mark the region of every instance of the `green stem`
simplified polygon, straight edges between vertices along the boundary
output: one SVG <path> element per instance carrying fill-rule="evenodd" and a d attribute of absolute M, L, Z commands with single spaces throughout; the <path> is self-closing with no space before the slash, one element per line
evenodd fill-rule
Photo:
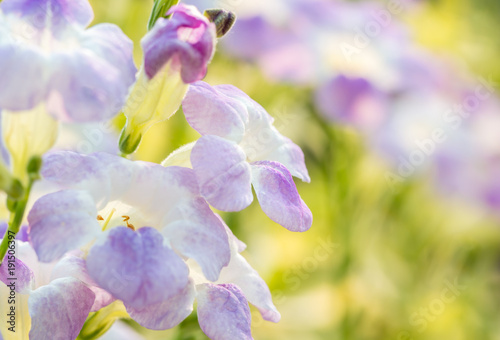
<path fill-rule="evenodd" d="M 9 241 L 10 241 L 8 235 L 12 235 L 15 237 L 19 231 L 24 215 L 26 207 L 34 180 L 30 178 L 23 198 L 17 202 L 14 212 L 11 212 L 11 214 L 8 228 L 4 236 L 0 245 L 0 266 L 2 265 L 3 261 L 8 249 Z"/>

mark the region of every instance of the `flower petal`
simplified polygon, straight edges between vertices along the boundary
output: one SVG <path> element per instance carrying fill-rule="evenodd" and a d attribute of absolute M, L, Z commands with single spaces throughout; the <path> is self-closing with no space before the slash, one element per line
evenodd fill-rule
<path fill-rule="evenodd" d="M 213 87 L 204 82 L 200 81 L 190 85 L 189 89 L 183 102 L 183 111 L 190 126 L 203 135 L 214 135 L 228 139 L 238 143 L 242 140 L 245 132 L 245 125 L 248 120 L 248 114 L 245 107 L 240 102 L 217 91 L 217 87 Z"/>
<path fill-rule="evenodd" d="M 0 107 L 15 111 L 31 109 L 41 102 L 46 100 L 49 113 L 60 120 L 82 122 L 103 120 L 111 117 L 119 112 L 135 79 L 135 67 L 132 56 L 132 43 L 117 26 L 109 24 L 99 24 L 85 31 L 93 16 L 92 9 L 86 0 L 9 0 L 1 2 L 3 12 L 0 16 L 0 68 L 3 78 L 0 88 Z"/>
<path fill-rule="evenodd" d="M 20 241 L 27 242 L 28 242 L 28 225 L 23 224 L 20 228 L 19 232 L 16 235 L 16 239 Z M 0 224 L 0 236 L 3 237 L 7 231 L 8 227 L 8 224 L 5 222 L 1 223 Z"/>
<path fill-rule="evenodd" d="M 258 308 L 263 318 L 268 321 L 278 323 L 281 317 L 273 303 L 271 294 L 269 289 L 265 282 L 240 254 L 235 254 L 232 259 L 228 267 L 224 268 L 221 273 L 220 282 L 233 283 L 239 287 L 248 301 L 249 302 Z"/>
<path fill-rule="evenodd" d="M 142 43 L 144 54 L 144 64 L 146 73 L 149 78 L 153 78 L 168 62 L 172 60 L 172 66 L 180 71 L 183 82 L 187 84 L 201 79 L 205 76 L 207 69 L 207 64 L 211 60 L 215 47 L 215 26 L 193 6 L 181 5 L 173 6 L 168 12 L 173 16 L 169 19 L 159 18 L 152 30 L 143 38 Z"/>
<path fill-rule="evenodd" d="M 136 70 L 132 57 L 132 43 L 117 26 L 109 24 L 99 24 L 84 32 L 80 41 L 80 49 L 76 52 L 64 54 L 55 54 L 51 60 L 53 65 L 57 65 L 51 81 L 51 87 L 52 91 L 48 99 L 48 111 L 61 120 L 81 122 L 105 120 L 111 118 L 119 112 L 123 106 L 130 86 L 134 83 Z"/>
<path fill-rule="evenodd" d="M 190 158 L 192 149 L 196 142 L 192 142 L 187 144 L 180 147 L 172 152 L 161 164 L 162 166 L 167 167 L 172 166 L 176 166 L 192 168 Z"/>
<path fill-rule="evenodd" d="M 206 278 L 211 281 L 216 281 L 222 268 L 228 265 L 231 255 L 228 238 L 224 226 L 219 219 L 212 211 L 203 198 L 201 197 L 189 204 L 180 206 L 174 211 L 170 213 L 169 219 L 174 221 L 170 223 L 163 229 L 163 233 L 168 239 L 173 249 L 186 257 L 195 259 L 201 267 Z"/>
<path fill-rule="evenodd" d="M 305 182 L 310 182 L 310 178 L 305 163 L 304 155 L 300 147 L 298 146 L 286 137 L 279 135 L 282 137 L 277 140 L 275 144 L 269 146 L 270 152 L 265 156 L 266 160 L 278 162 L 284 165 L 291 174 Z"/>
<path fill-rule="evenodd" d="M 110 200 L 118 199 L 129 187 L 123 183 L 130 183 L 134 177 L 137 170 L 135 162 L 130 161 L 118 156 L 102 153 L 97 153 L 89 155 L 85 155 L 67 151 L 51 152 L 44 157 L 44 164 L 42 170 L 42 175 L 45 179 L 55 184 L 64 189 L 78 189 L 87 191 L 99 205 L 99 210 Z"/>
<path fill-rule="evenodd" d="M 264 161 L 252 163 L 252 182 L 258 199 L 263 211 L 274 221 L 291 231 L 298 232 L 303 232 L 308 230 L 312 224 L 312 216 L 311 212 L 300 197 L 290 172 L 281 164 L 275 162 Z"/>
<path fill-rule="evenodd" d="M 96 219 L 97 213 L 93 199 L 89 194 L 83 191 L 69 190 L 65 190 L 43 196 L 37 200 L 28 215 L 30 241 L 38 256 L 40 262 L 50 262 L 60 258 L 67 252 L 77 248 L 86 244 L 98 235 L 100 231 L 100 227 Z"/>
<path fill-rule="evenodd" d="M 17 43 L 11 35 L 11 30 L 3 21 L 0 14 L 0 74 L 2 74 L 2 80 L 0 83 L 0 108 L 12 110 L 26 110 L 34 107 L 42 101 L 48 94 L 47 88 L 50 77 L 50 73 L 46 67 L 45 58 L 41 52 L 31 47 Z M 37 75 L 36 81 L 26 81 L 32 79 L 33 75 Z"/>
<path fill-rule="evenodd" d="M 35 290 L 31 294 L 29 300 L 29 313 L 31 317 L 32 326 L 29 335 L 30 339 L 76 339 L 90 311 L 94 301 L 94 294 L 84 283 L 72 278 L 65 278 L 56 280 L 47 285 Z"/>
<path fill-rule="evenodd" d="M 122 300 L 127 307 L 140 309 L 168 299 L 175 295 L 184 288 L 188 281 L 188 269 L 184 262 L 169 248 L 163 244 L 163 236 L 153 228 L 145 227 L 140 229 L 136 232 L 126 227 L 118 227 L 110 230 L 109 234 L 94 245 L 91 249 L 87 258 L 87 266 L 89 274 L 100 286 L 108 291 L 116 298 Z"/>
<path fill-rule="evenodd" d="M 31 0 L 4 0 L 0 7 L 4 13 L 21 17 L 25 21 L 40 30 L 47 29 L 53 31 L 71 25 L 76 24 L 83 28 L 90 24 L 93 18 L 93 12 L 91 7 L 87 0 L 39 0 L 35 1 Z"/>
<path fill-rule="evenodd" d="M 197 286 L 197 293 L 198 307 L 197 311 L 199 324 L 204 333 L 211 339 L 226 340 L 242 340 L 253 339 L 251 333 L 251 318 L 248 303 L 245 297 L 239 288 L 232 284 L 223 284 L 219 285 L 211 284 L 203 284 Z"/>
<path fill-rule="evenodd" d="M 51 274 L 51 281 L 55 280 L 59 278 L 73 277 L 86 284 L 90 290 L 94 291 L 95 297 L 91 312 L 94 312 L 110 304 L 115 300 L 111 294 L 98 286 L 88 273 L 85 260 L 80 257 L 72 255 L 66 255 L 53 267 Z"/>
<path fill-rule="evenodd" d="M 204 83 L 202 93 L 211 100 L 215 101 L 216 97 L 213 93 L 217 94 L 219 98 L 224 98 L 224 102 L 218 101 L 220 107 L 214 107 L 213 111 L 221 111 L 223 107 L 227 116 L 235 120 L 234 113 L 230 116 L 229 113 L 235 111 L 240 117 L 245 125 L 245 131 L 242 139 L 234 139 L 244 151 L 247 157 L 250 162 L 268 160 L 273 161 L 277 161 L 285 165 L 292 174 L 304 181 L 309 182 L 310 180 L 304 161 L 304 156 L 300 148 L 289 139 L 282 135 L 273 125 L 274 120 L 261 105 L 256 102 L 241 90 L 231 85 L 220 85 L 212 87 Z M 206 114 L 207 109 L 200 105 L 199 107 L 195 107 L 195 113 L 201 113 Z M 221 121 L 220 125 L 226 126 L 230 126 L 229 119 Z M 203 106 L 208 107 L 215 105 L 207 103 Z M 219 117 L 215 117 L 213 121 L 218 122 L 218 121 Z M 201 102 L 199 94 L 196 99 Z M 220 135 L 222 137 L 229 139 L 228 136 Z M 193 126 L 196 129 L 202 134 L 204 133 Z"/>
<path fill-rule="evenodd" d="M 211 135 L 201 137 L 193 148 L 191 155 L 191 162 L 200 186 L 200 190 L 202 195 L 211 205 L 220 210 L 227 211 L 238 211 L 247 207 L 253 200 L 250 183 L 251 179 L 250 166 L 246 161 L 246 157 L 244 153 L 234 142 L 228 141 L 220 137 Z"/>
<path fill-rule="evenodd" d="M 200 196 L 195 174 L 192 169 L 185 168 L 174 166 L 165 168 L 158 164 L 143 162 L 135 162 L 138 169 L 136 175 L 132 181 L 126 182 L 127 192 L 121 196 L 121 200 L 125 203 L 139 210 L 143 216 L 147 216 L 147 222 L 154 226 L 161 227 L 165 225 L 164 220 L 169 211 L 177 205 Z"/>
<path fill-rule="evenodd" d="M 127 311 L 132 318 L 142 326 L 154 330 L 163 330 L 172 328 L 176 326 L 192 313 L 195 296 L 195 292 L 194 285 L 191 280 L 189 282 L 182 291 L 166 300 L 150 306 L 140 309 L 129 307 L 127 307 Z"/>
<path fill-rule="evenodd" d="M 17 257 L 15 253 L 11 255 L 7 253 L 4 258 L 4 262 L 0 267 L 0 281 L 9 287 L 12 286 L 16 292 L 21 293 L 26 293 L 31 287 L 34 280 L 34 275 L 31 269 L 22 261 Z"/>

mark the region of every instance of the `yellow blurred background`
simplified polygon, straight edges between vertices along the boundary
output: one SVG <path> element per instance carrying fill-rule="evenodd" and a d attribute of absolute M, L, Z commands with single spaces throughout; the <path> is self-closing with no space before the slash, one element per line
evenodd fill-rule
<path fill-rule="evenodd" d="M 269 285 L 282 318 L 279 324 L 264 322 L 256 310 L 252 309 L 253 335 L 258 340 L 287 339 L 296 340 L 342 339 L 369 340 L 500 339 L 500 232 L 498 218 L 493 211 L 473 205 L 454 196 L 438 193 L 427 176 L 419 176 L 406 180 L 395 190 L 388 185 L 384 176 L 388 167 L 355 129 L 323 120 L 310 106 L 311 88 L 269 79 L 256 64 L 228 56 L 221 47 L 217 52 L 205 81 L 214 84 L 230 83 L 242 89 L 263 106 L 277 119 L 279 130 L 303 148 L 312 180 L 311 184 L 296 182 L 299 192 L 314 214 L 312 229 L 302 234 L 291 233 L 268 219 L 256 202 L 241 213 L 223 213 L 223 217 L 236 235 L 248 245 L 244 255 Z M 466 71 L 500 80 L 500 39 L 500 3 L 496 0 L 436 0 L 419 3 L 399 18 L 413 32 L 415 41 L 433 53 L 451 55 Z M 98 22 L 116 23 L 134 41 L 137 66 L 141 60 L 140 38 L 145 34 L 152 0 L 91 0 Z M 198 134 L 190 128 L 182 114 L 178 113 L 168 121 L 154 126 L 145 137 L 136 156 L 137 159 L 160 162 L 177 148 L 198 138 Z M 136 328 L 147 339 L 207 339 L 191 318 L 173 330 L 157 332 Z M 124 123 L 122 118 L 117 118 L 117 128 Z"/>

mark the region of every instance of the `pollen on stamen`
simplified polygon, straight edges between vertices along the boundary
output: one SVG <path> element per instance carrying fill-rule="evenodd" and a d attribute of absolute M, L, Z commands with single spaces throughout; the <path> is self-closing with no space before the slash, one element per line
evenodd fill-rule
<path fill-rule="evenodd" d="M 124 222 L 126 222 L 128 228 L 129 228 L 135 231 L 135 227 L 130 223 L 128 222 L 130 218 L 130 217 L 125 215 L 123 216 L 122 217 Z"/>
<path fill-rule="evenodd" d="M 97 220 L 101 221 L 105 219 L 100 215 L 97 215 Z"/>

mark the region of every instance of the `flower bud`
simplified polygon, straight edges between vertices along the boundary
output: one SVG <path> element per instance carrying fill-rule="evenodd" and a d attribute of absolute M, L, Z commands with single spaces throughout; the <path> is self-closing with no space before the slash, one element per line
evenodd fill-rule
<path fill-rule="evenodd" d="M 171 7 L 167 14 L 172 15 L 170 19 L 160 18 L 152 29 L 141 41 L 144 53 L 144 63 L 130 92 L 123 112 L 126 117 L 127 121 L 120 138 L 120 149 L 123 154 L 129 154 L 134 152 L 148 129 L 153 125 L 167 119 L 175 113 L 180 106 L 188 88 L 188 84 L 193 83 L 203 78 L 207 72 L 207 68 L 215 50 L 216 38 L 215 26 L 193 6 L 181 5 Z"/>
<path fill-rule="evenodd" d="M 213 22 L 216 26 L 216 33 L 218 38 L 222 37 L 230 31 L 234 24 L 236 20 L 236 16 L 233 12 L 222 9 L 208 9 L 204 11 L 204 15 L 208 18 L 210 22 Z"/>
<path fill-rule="evenodd" d="M 33 109 L 25 111 L 2 111 L 2 133 L 4 137 L 5 145 L 10 154 L 13 174 L 15 177 L 20 179 L 22 183 L 26 184 L 29 177 L 28 166 L 33 158 L 41 157 L 46 152 L 55 144 L 58 134 L 59 123 L 51 116 L 46 111 L 44 104 L 40 104 Z M 30 165 L 32 168 L 35 164 Z"/>
<path fill-rule="evenodd" d="M 14 201 L 22 197 L 24 192 L 23 187 L 20 181 L 14 178 L 9 171 L 1 161 L 0 164 L 0 190 L 4 191 L 8 196 L 9 199 Z"/>

